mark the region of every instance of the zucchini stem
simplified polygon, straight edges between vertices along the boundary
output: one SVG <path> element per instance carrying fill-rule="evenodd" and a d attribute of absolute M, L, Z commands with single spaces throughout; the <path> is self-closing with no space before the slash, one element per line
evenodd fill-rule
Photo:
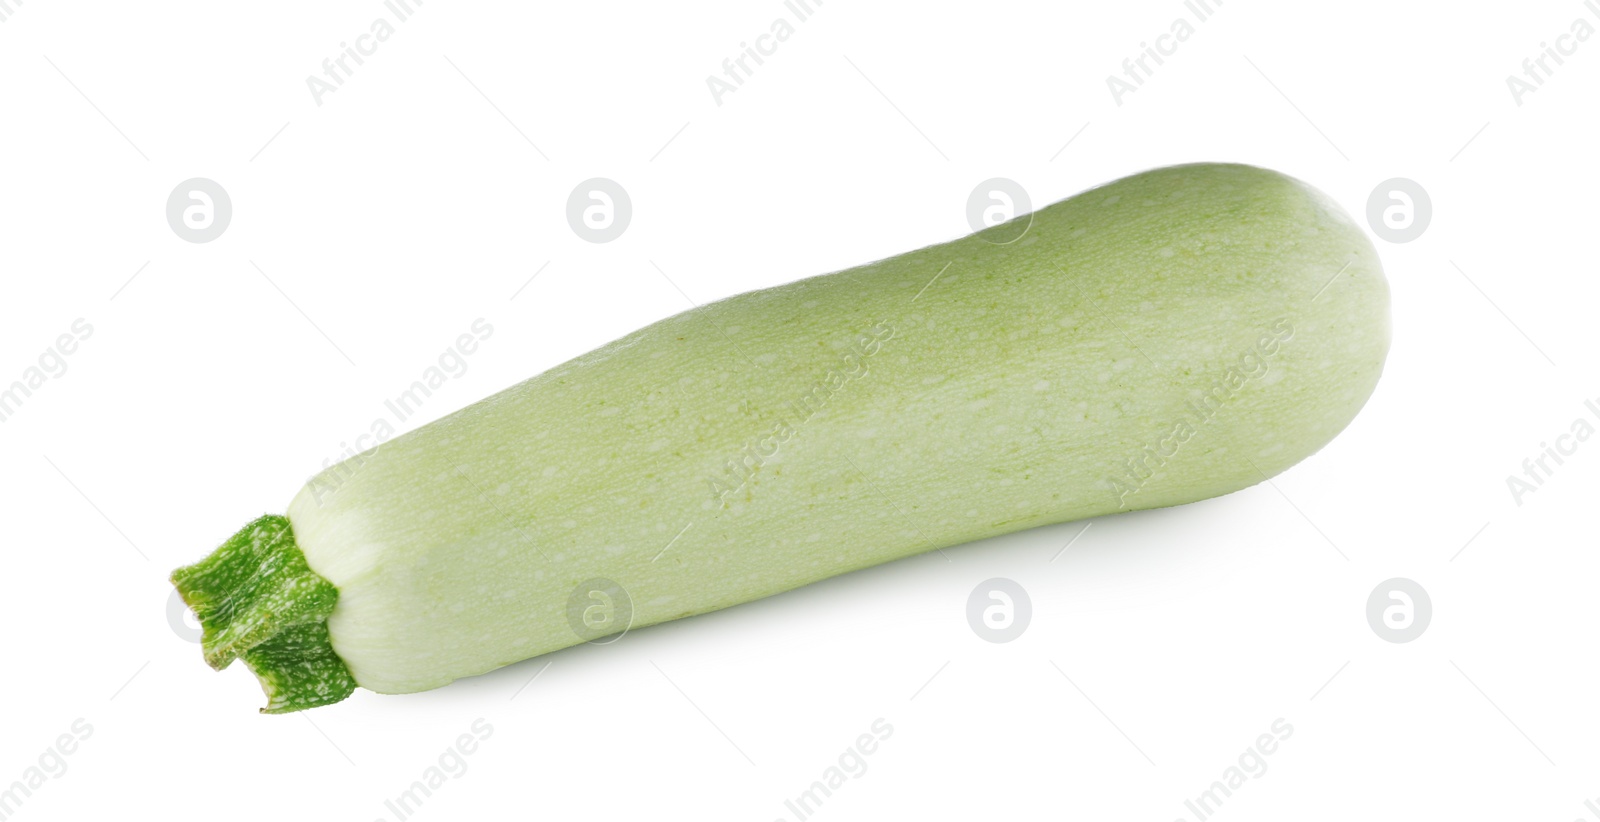
<path fill-rule="evenodd" d="M 338 598 L 337 587 L 311 570 L 295 541 L 290 521 L 282 515 L 265 515 L 245 526 L 202 561 L 173 571 L 171 581 L 202 626 L 202 647 L 206 663 L 219 671 L 241 657 L 258 678 L 269 700 L 262 713 L 286 713 L 342 701 L 354 691 L 356 682 L 331 645 L 327 625 Z"/>

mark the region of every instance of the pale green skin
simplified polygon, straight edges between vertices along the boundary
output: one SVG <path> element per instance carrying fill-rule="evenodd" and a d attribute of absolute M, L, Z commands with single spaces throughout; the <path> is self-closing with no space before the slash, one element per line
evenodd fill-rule
<path fill-rule="evenodd" d="M 634 627 L 724 608 L 896 558 L 1040 525 L 1209 498 L 1253 485 L 1316 452 L 1351 421 L 1378 381 L 1390 340 L 1388 290 L 1374 249 L 1359 226 L 1324 195 L 1290 177 L 1243 165 L 1194 165 L 1161 169 L 1114 182 L 1037 211 L 1021 240 L 1010 225 L 849 270 L 733 297 L 663 320 L 388 443 L 314 479 L 288 507 L 294 535 L 310 566 L 340 592 L 329 624 L 332 646 L 361 686 L 387 694 L 424 690 L 580 642 L 568 619 L 568 600 L 584 580 L 613 579 L 632 597 Z M 707 482 L 772 430 L 829 373 L 855 372 L 722 504 Z M 1263 347 L 1266 372 L 1236 383 L 1206 423 L 1190 407 L 1286 317 L 1293 337 Z M 1111 481 L 1147 445 L 1170 454 L 1153 477 L 1123 499 Z M 860 336 L 874 326 L 893 335 L 845 360 Z M 1174 430 L 1185 419 L 1192 429 L 1173 454 Z"/>

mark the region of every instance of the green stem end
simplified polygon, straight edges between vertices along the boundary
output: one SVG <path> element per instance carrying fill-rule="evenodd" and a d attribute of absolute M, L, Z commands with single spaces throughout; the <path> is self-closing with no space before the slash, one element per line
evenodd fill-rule
<path fill-rule="evenodd" d="M 279 515 L 266 515 L 248 524 L 200 562 L 174 570 L 170 580 L 201 623 L 204 658 L 210 666 L 220 671 L 240 657 L 257 676 L 269 700 L 262 713 L 286 713 L 338 702 L 352 694 L 357 683 L 331 645 L 327 623 L 338 599 L 337 587 L 311 570 L 295 541 L 289 519 Z"/>

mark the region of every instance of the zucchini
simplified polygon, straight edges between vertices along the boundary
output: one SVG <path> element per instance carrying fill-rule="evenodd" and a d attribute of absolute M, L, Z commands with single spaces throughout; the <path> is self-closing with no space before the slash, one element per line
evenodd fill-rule
<path fill-rule="evenodd" d="M 1359 226 L 1328 197 L 1289 176 L 1245 165 L 1193 164 L 1139 173 L 966 237 L 855 268 L 725 299 L 663 320 L 325 470 L 299 491 L 283 516 L 265 515 L 171 579 L 202 624 L 205 660 L 218 669 L 241 656 L 261 680 L 272 713 L 338 702 L 359 686 L 382 693 L 411 693 L 635 627 L 725 608 L 888 560 L 1039 525 L 1191 502 L 1239 490 L 1284 470 L 1321 448 L 1349 423 L 1376 387 L 1389 345 L 1388 289 L 1373 247 Z"/>

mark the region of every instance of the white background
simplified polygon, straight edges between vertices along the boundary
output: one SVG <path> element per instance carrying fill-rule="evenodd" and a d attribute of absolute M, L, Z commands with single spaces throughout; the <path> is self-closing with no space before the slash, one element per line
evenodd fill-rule
<path fill-rule="evenodd" d="M 0 428 L 4 516 L 0 788 L 23 776 L 79 717 L 94 729 L 13 818 L 84 819 L 126 815 L 395 819 L 386 806 L 481 717 L 495 730 L 414 817 L 795 819 L 786 807 L 880 716 L 895 732 L 816 813 L 816 819 L 973 818 L 1196 819 L 1184 802 L 1200 794 L 1281 716 L 1295 732 L 1217 812 L 1221 819 L 1577 819 L 1600 793 L 1595 501 L 1600 445 L 1586 443 L 1519 506 L 1505 482 L 1600 397 L 1594 364 L 1596 125 L 1600 35 L 1586 41 L 1518 106 L 1505 80 L 1592 10 L 1573 0 L 1526 2 L 1488 15 L 1459 4 L 1227 2 L 1119 106 L 1105 80 L 1188 11 L 1180 2 L 942 5 L 829 1 L 719 106 L 705 80 L 788 10 L 779 2 L 428 4 L 318 106 L 305 80 L 387 10 L 379 3 L 10 3 L 0 30 L 0 385 L 16 379 L 80 317 L 94 333 Z M 1432 194 L 1433 222 L 1413 243 L 1377 243 L 1393 290 L 1394 343 L 1383 380 L 1362 415 L 1330 447 L 1273 481 L 1218 500 L 1092 521 L 1062 524 L 909 559 L 752 604 L 561 652 L 420 695 L 355 697 L 302 715 L 258 716 L 259 688 L 242 665 L 216 674 L 168 619 L 170 569 L 197 560 L 254 515 L 281 511 L 294 491 L 481 316 L 496 332 L 405 430 L 696 303 L 864 262 L 966 234 L 965 199 L 984 178 L 1015 178 L 1039 206 L 1147 167 L 1202 160 L 1253 162 L 1312 181 L 1358 215 L 1380 181 L 1406 176 Z M 634 221 L 616 242 L 588 244 L 568 228 L 564 204 L 576 183 L 602 175 L 631 193 Z M 180 180 L 213 178 L 232 195 L 233 223 L 212 243 L 186 243 L 165 222 L 165 200 Z M 1031 594 L 1033 623 L 1010 644 L 982 642 L 966 624 L 967 594 L 990 577 L 1013 578 Z M 1373 587 L 1394 576 L 1414 579 L 1432 595 L 1433 624 L 1413 643 L 1384 642 L 1364 616 Z"/>

